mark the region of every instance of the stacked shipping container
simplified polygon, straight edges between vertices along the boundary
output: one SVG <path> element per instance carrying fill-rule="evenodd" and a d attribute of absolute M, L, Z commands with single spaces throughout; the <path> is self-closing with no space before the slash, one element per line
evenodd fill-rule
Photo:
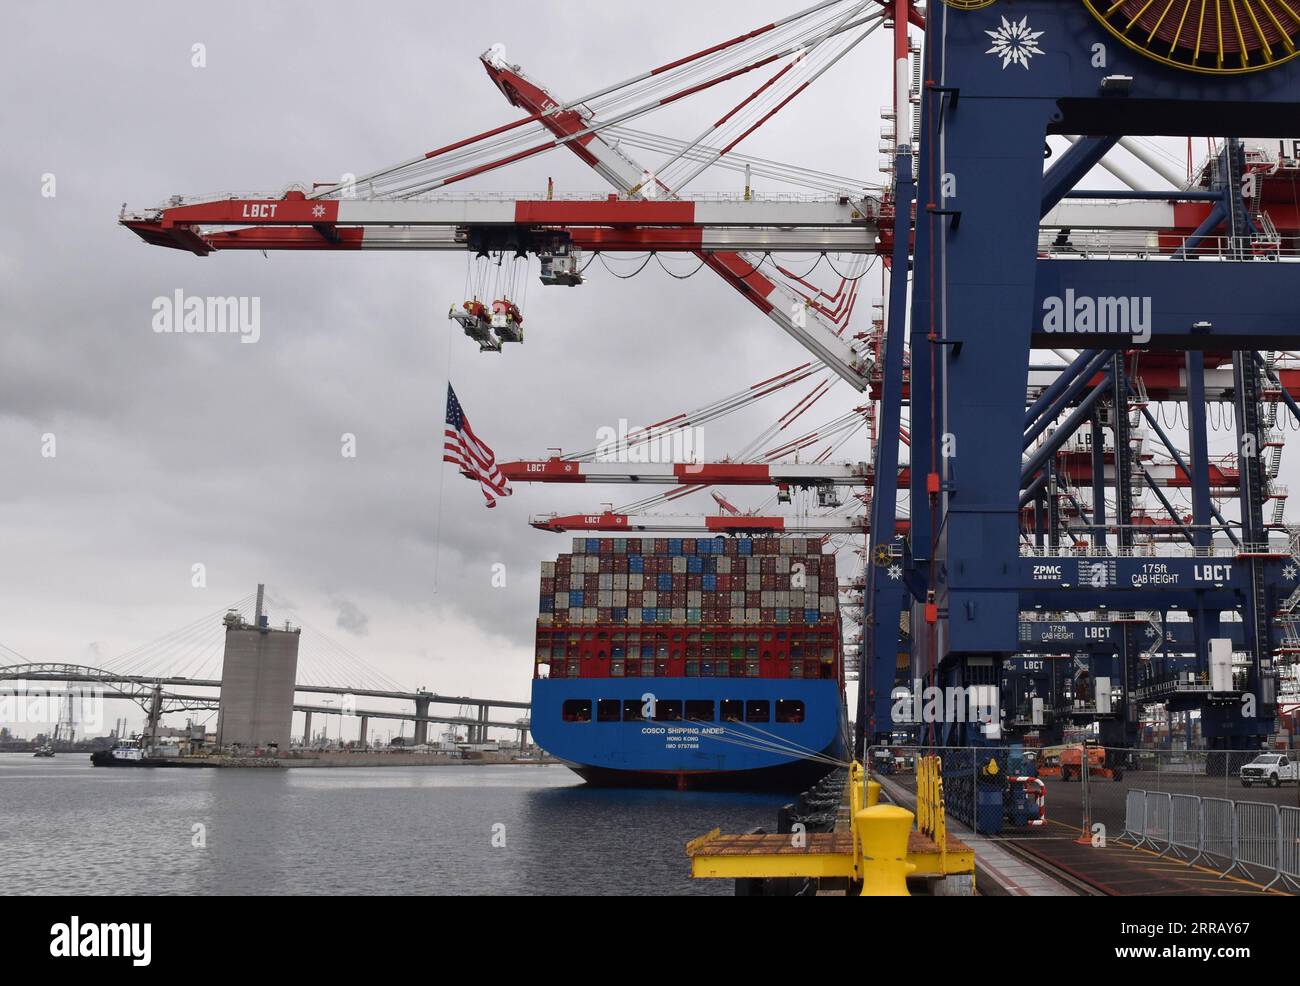
<path fill-rule="evenodd" d="M 664 676 L 838 678 L 840 661 L 838 590 L 834 556 L 823 552 L 820 538 L 575 538 L 572 553 L 542 564 L 536 656 L 539 676 L 546 669 L 551 677 Z"/>

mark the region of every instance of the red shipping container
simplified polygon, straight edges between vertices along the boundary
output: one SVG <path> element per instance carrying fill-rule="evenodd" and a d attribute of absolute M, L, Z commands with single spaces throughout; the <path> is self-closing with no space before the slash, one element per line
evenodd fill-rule
<path fill-rule="evenodd" d="M 542 578 L 540 581 L 541 589 L 541 593 L 543 596 L 554 593 L 555 589 L 555 578 Z"/>
<path fill-rule="evenodd" d="M 604 538 L 599 540 L 599 554 L 604 555 L 613 555 L 613 540 L 608 538 Z"/>
<path fill-rule="evenodd" d="M 760 572 L 764 574 L 776 574 L 776 556 L 763 556 L 760 561 Z"/>
<path fill-rule="evenodd" d="M 723 554 L 731 556 L 738 556 L 738 541 L 734 538 L 726 538 L 723 543 Z"/>
<path fill-rule="evenodd" d="M 697 553 L 697 539 L 689 538 L 683 540 L 682 544 L 683 554 L 688 555 L 693 555 Z"/>
<path fill-rule="evenodd" d="M 628 590 L 628 604 L 629 608 L 638 608 L 642 607 L 643 592 L 639 590 Z"/>
<path fill-rule="evenodd" d="M 745 592 L 746 602 L 746 608 L 757 608 L 760 606 L 761 596 L 761 592 Z"/>
<path fill-rule="evenodd" d="M 687 589 L 691 591 L 702 591 L 702 575 L 690 574 L 687 579 Z"/>
<path fill-rule="evenodd" d="M 613 572 L 618 573 L 627 573 L 629 568 L 628 561 L 626 555 L 616 555 Z"/>
<path fill-rule="evenodd" d="M 612 608 L 602 608 L 597 609 L 597 618 L 600 623 L 605 624 L 612 622 Z"/>
<path fill-rule="evenodd" d="M 655 555 L 667 555 L 669 550 L 668 545 L 668 539 L 664 538 L 655 538 L 653 541 L 654 548 L 653 548 Z"/>
<path fill-rule="evenodd" d="M 671 606 L 674 608 L 685 608 L 686 604 L 686 590 L 675 590 L 669 594 L 671 598 Z"/>
<path fill-rule="evenodd" d="M 602 553 L 598 559 L 598 571 L 602 573 L 612 573 L 614 570 L 614 555 Z"/>
<path fill-rule="evenodd" d="M 775 607 L 770 608 L 760 608 L 760 620 L 764 623 L 775 623 L 776 613 Z"/>
<path fill-rule="evenodd" d="M 599 588 L 599 575 L 595 573 L 583 575 L 583 588 L 585 592 L 596 592 Z"/>
<path fill-rule="evenodd" d="M 731 586 L 731 575 L 723 574 L 716 576 L 717 582 L 717 588 L 719 592 L 725 592 L 730 590 Z"/>
<path fill-rule="evenodd" d="M 557 574 L 565 574 L 571 572 L 571 556 L 567 555 L 560 555 L 556 561 L 556 570 Z"/>

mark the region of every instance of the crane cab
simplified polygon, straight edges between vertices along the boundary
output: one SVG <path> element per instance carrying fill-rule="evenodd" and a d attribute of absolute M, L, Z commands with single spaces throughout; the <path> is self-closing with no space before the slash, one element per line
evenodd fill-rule
<path fill-rule="evenodd" d="M 548 285 L 577 286 L 583 283 L 583 277 L 578 265 L 580 251 L 574 250 L 567 254 L 539 254 L 541 284 Z"/>

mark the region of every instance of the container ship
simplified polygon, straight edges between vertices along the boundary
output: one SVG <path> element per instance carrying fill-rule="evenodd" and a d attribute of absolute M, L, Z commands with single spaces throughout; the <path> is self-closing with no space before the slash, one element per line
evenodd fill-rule
<path fill-rule="evenodd" d="M 827 758 L 843 760 L 848 735 L 835 557 L 823 552 L 820 537 L 691 539 L 577 538 L 570 553 L 542 563 L 532 698 L 532 733 L 540 746 L 594 785 L 801 790 L 828 771 Z"/>

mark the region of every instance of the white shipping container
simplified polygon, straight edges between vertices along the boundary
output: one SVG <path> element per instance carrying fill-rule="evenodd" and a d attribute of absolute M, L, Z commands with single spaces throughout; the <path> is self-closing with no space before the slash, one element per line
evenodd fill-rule
<path fill-rule="evenodd" d="M 644 577 L 643 573 L 629 573 L 627 577 L 627 589 L 634 591 L 639 591 L 643 589 Z"/>
<path fill-rule="evenodd" d="M 560 592 L 555 595 L 554 608 L 557 610 L 568 609 L 570 604 L 569 592 Z"/>
<path fill-rule="evenodd" d="M 834 613 L 836 610 L 836 596 L 823 596 L 821 598 L 820 612 L 824 613 Z"/>
<path fill-rule="evenodd" d="M 598 591 L 597 596 L 597 606 L 601 608 L 609 608 L 613 606 L 613 590 L 603 589 Z"/>
<path fill-rule="evenodd" d="M 616 608 L 623 608 L 627 606 L 627 591 L 615 589 L 612 593 L 612 606 Z"/>
<path fill-rule="evenodd" d="M 584 609 L 584 623 L 589 624 L 594 624 L 598 622 L 598 612 L 596 607 L 588 607 Z"/>
<path fill-rule="evenodd" d="M 690 608 L 700 608 L 702 605 L 702 591 L 696 590 L 688 590 L 687 595 L 687 606 Z"/>
<path fill-rule="evenodd" d="M 673 608 L 671 611 L 671 621 L 675 624 L 681 624 L 685 623 L 685 608 Z"/>
<path fill-rule="evenodd" d="M 771 590 L 760 590 L 760 606 L 764 608 L 771 608 L 775 606 L 774 598 L 776 593 Z"/>
<path fill-rule="evenodd" d="M 677 555 L 672 557 L 672 572 L 675 574 L 684 574 L 687 572 L 688 564 L 686 556 Z"/>
<path fill-rule="evenodd" d="M 578 555 L 584 554 L 586 550 L 586 537 L 582 538 L 574 538 L 572 542 L 572 550 L 573 554 Z"/>
<path fill-rule="evenodd" d="M 638 607 L 628 609 L 627 620 L 628 624 L 639 625 L 642 621 L 642 610 Z"/>
<path fill-rule="evenodd" d="M 745 592 L 742 590 L 733 590 L 730 594 L 730 603 L 733 608 L 738 607 L 743 610 L 745 603 Z"/>
<path fill-rule="evenodd" d="M 599 573 L 599 567 L 600 559 L 598 555 L 590 554 L 585 557 L 585 571 L 589 574 L 595 574 Z"/>
<path fill-rule="evenodd" d="M 628 589 L 628 573 L 616 573 L 613 577 L 613 589 L 616 591 Z"/>
<path fill-rule="evenodd" d="M 791 592 L 788 590 L 779 590 L 774 593 L 776 599 L 775 606 L 778 608 L 789 608 L 791 604 Z"/>
<path fill-rule="evenodd" d="M 808 575 L 806 579 L 805 590 L 812 595 L 816 595 L 819 590 L 819 576 L 815 575 Z"/>
<path fill-rule="evenodd" d="M 584 584 L 583 575 L 581 572 L 575 572 L 570 574 L 569 588 L 572 590 L 581 590 Z"/>
<path fill-rule="evenodd" d="M 642 602 L 643 608 L 657 608 L 658 603 L 656 590 L 647 590 L 643 593 Z"/>
<path fill-rule="evenodd" d="M 1227 638 L 1212 638 L 1209 642 L 1210 686 L 1212 691 L 1226 692 L 1232 690 L 1232 641 Z"/>
<path fill-rule="evenodd" d="M 761 574 L 757 572 L 753 572 L 746 575 L 746 591 L 753 592 L 761 590 Z"/>
<path fill-rule="evenodd" d="M 747 624 L 755 624 L 759 623 L 761 614 L 759 608 L 747 608 L 745 611 Z"/>
<path fill-rule="evenodd" d="M 730 574 L 732 571 L 732 558 L 728 556 L 718 556 L 716 559 L 716 572 L 719 574 Z"/>
<path fill-rule="evenodd" d="M 784 554 L 776 558 L 775 567 L 777 574 L 788 574 L 791 570 L 791 560 L 788 555 Z M 783 544 L 789 542 L 782 542 Z"/>
<path fill-rule="evenodd" d="M 538 621 L 540 626 L 549 626 L 553 625 L 553 614 L 547 613 L 539 614 Z"/>
<path fill-rule="evenodd" d="M 598 589 L 603 590 L 609 590 L 613 588 L 613 573 L 600 573 L 598 576 Z"/>
<path fill-rule="evenodd" d="M 556 563 L 553 561 L 543 561 L 541 564 L 541 577 L 546 578 L 552 578 L 555 576 L 556 568 Z"/>
<path fill-rule="evenodd" d="M 788 593 L 789 597 L 789 601 L 788 605 L 792 608 L 797 609 L 804 609 L 805 592 L 801 590 L 792 590 Z"/>

